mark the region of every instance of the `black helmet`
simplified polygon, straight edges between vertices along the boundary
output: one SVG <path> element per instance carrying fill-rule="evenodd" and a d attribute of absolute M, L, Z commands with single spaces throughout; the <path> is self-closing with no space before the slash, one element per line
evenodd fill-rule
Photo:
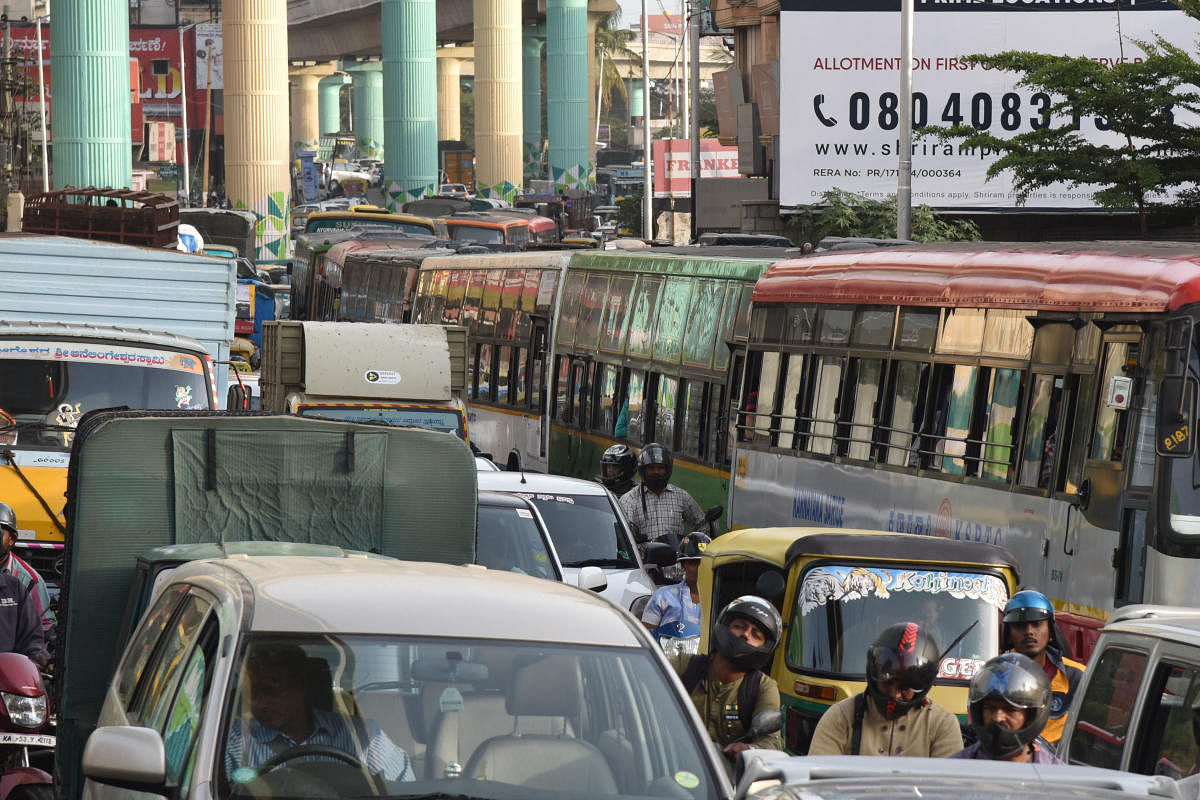
<path fill-rule="evenodd" d="M 655 442 L 646 445 L 641 451 L 638 458 L 638 470 L 641 476 L 643 484 L 652 489 L 659 490 L 664 488 L 670 479 L 673 467 L 673 459 L 670 449 L 663 445 Z M 660 464 L 666 466 L 666 477 L 662 478 L 647 480 L 646 467 L 654 464 Z"/>
<path fill-rule="evenodd" d="M 1049 680 L 1044 671 L 1036 662 L 1021 654 L 1009 652 L 989 659 L 976 674 L 970 683 L 968 702 L 968 719 L 984 752 L 994 759 L 1007 759 L 1030 745 L 1043 730 L 1048 719 L 1052 694 Z M 983 705 L 986 700 L 993 697 L 1001 699 L 1008 705 L 1027 710 L 1025 725 L 1014 731 L 995 722 L 985 724 L 983 718 Z"/>
<path fill-rule="evenodd" d="M 714 625 L 713 640 L 715 650 L 731 661 L 739 669 L 747 672 L 764 667 L 780 638 L 782 624 L 780 613 L 767 601 L 754 595 L 745 595 L 735 599 L 722 610 Z M 738 616 L 753 623 L 766 634 L 766 641 L 762 647 L 755 647 L 734 634 L 728 626 Z"/>
<path fill-rule="evenodd" d="M 903 622 L 886 627 L 868 648 L 866 661 L 867 693 L 886 719 L 895 719 L 922 705 L 938 673 L 940 652 L 939 646 L 925 628 L 913 622 Z M 895 680 L 901 688 L 914 690 L 911 700 L 899 700 L 880 691 L 877 684 Z"/>
<path fill-rule="evenodd" d="M 7 529 L 11 531 L 15 537 L 17 534 L 17 521 L 15 513 L 11 507 L 7 503 L 0 502 L 0 529 Z"/>
<path fill-rule="evenodd" d="M 678 550 L 678 561 L 700 559 L 707 548 L 711 541 L 710 537 L 700 532 L 693 532 L 681 538 Z"/>
<path fill-rule="evenodd" d="M 605 450 L 600 459 L 601 467 L 601 474 L 599 481 L 609 489 L 614 489 L 632 480 L 637 468 L 637 457 L 629 446 L 622 444 L 615 444 Z"/>

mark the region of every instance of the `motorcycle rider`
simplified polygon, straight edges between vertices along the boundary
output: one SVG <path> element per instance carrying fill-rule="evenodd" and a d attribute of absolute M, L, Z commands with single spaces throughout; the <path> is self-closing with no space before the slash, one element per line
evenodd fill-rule
<path fill-rule="evenodd" d="M 636 486 L 633 478 L 637 469 L 637 457 L 629 446 L 624 444 L 615 444 L 606 449 L 601 457 L 601 475 L 598 481 L 615 494 L 618 498 L 626 494 Z"/>
<path fill-rule="evenodd" d="M 1042 666 L 1020 653 L 1009 652 L 992 658 L 981 667 L 970 683 L 968 701 L 968 718 L 977 736 L 976 742 L 950 757 L 955 758 L 984 759 L 1051 764 L 1065 763 L 1055 756 L 1050 745 L 1039 737 L 1049 718 L 1052 700 L 1051 682 Z"/>
<path fill-rule="evenodd" d="M 749 742 L 741 741 L 750 733 L 754 717 L 763 712 L 780 709 L 780 697 L 777 683 L 765 671 L 781 635 L 782 621 L 778 612 L 766 599 L 746 594 L 735 599 L 722 610 L 714 624 L 710 655 L 677 656 L 671 660 L 700 715 L 711 738 L 730 757 L 750 748 L 783 749 L 780 731 L 764 734 Z"/>
<path fill-rule="evenodd" d="M 642 614 L 642 622 L 652 633 L 657 641 L 669 652 L 685 652 L 678 649 L 686 642 L 697 642 L 700 635 L 701 611 L 697 581 L 701 556 L 712 539 L 701 532 L 693 532 L 682 538 L 678 550 L 678 562 L 682 569 L 684 577 L 679 583 L 658 588 L 651 596 Z"/>
<path fill-rule="evenodd" d="M 927 695 L 938 673 L 941 650 L 933 637 L 924 627 L 914 622 L 903 622 L 883 628 L 867 651 L 866 668 L 867 683 L 865 691 L 836 703 L 819 720 L 808 751 L 808 755 L 871 755 L 945 758 L 962 749 L 963 741 L 958 721 L 952 713 L 928 700 Z"/>
<path fill-rule="evenodd" d="M 48 638 L 56 621 L 54 613 L 51 609 L 49 592 L 45 581 L 31 566 L 14 552 L 13 548 L 18 540 L 17 518 L 11 506 L 0 501 L 0 572 L 14 575 L 29 594 L 42 625 L 44 636 Z"/>
<path fill-rule="evenodd" d="M 1049 718 L 1042 733 L 1042 738 L 1052 745 L 1056 745 L 1063 733 L 1068 710 L 1084 673 L 1085 665 L 1064 656 L 1064 648 L 1058 639 L 1053 607 L 1045 594 L 1032 590 L 1022 590 L 1013 595 L 1003 609 L 1004 639 L 1011 648 L 1011 652 L 1019 653 L 1035 661 L 1044 671 L 1050 683 L 1052 695 L 1049 708 Z"/>
<path fill-rule="evenodd" d="M 621 497 L 619 502 L 637 542 L 655 541 L 672 534 L 679 540 L 684 533 L 704 526 L 707 522 L 704 512 L 688 492 L 668 482 L 673 469 L 673 458 L 669 449 L 660 443 L 650 443 L 643 448 L 638 457 L 638 470 L 642 479 L 641 486 Z"/>

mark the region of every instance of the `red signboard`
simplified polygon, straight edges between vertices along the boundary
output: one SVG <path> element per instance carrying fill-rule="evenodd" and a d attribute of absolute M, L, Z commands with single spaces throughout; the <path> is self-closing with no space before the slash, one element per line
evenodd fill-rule
<path fill-rule="evenodd" d="M 667 140 L 660 139 L 653 142 L 654 167 L 653 172 L 654 196 L 658 198 L 671 197 L 690 197 L 691 160 L 690 155 L 690 140 L 679 139 Z M 738 148 L 722 146 L 717 139 L 700 139 L 700 178 L 716 178 L 741 177 L 738 168 Z"/>

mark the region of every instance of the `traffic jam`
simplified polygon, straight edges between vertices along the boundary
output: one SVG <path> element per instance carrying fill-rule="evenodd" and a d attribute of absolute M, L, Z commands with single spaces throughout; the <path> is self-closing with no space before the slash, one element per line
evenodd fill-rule
<path fill-rule="evenodd" d="M 747 797 L 987 791 L 1187 796 L 1200 754 L 1200 613 L 1191 574 L 1196 348 L 1200 251 L 1187 244 L 1123 244 L 1104 251 L 1025 245 L 867 243 L 855 250 L 720 246 L 465 248 L 401 215 L 354 207 L 311 212 L 290 263 L 254 264 L 251 226 L 221 243 L 239 212 L 179 213 L 178 238 L 155 247 L 33 234 L 0 237 L 0 285 L 21 271 L 31 290 L 0 293 L 0 527 L 6 568 L 0 577 L 0 744 L 3 797 L 437 797 L 640 796 L 718 800 Z M 986 262 L 992 281 L 985 295 L 962 284 L 963 265 Z"/>

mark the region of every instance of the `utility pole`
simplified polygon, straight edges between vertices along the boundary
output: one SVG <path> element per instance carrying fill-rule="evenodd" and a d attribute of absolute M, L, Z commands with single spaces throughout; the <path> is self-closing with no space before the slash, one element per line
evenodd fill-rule
<path fill-rule="evenodd" d="M 696 242 L 698 235 L 698 181 L 700 174 L 700 124 L 699 119 L 700 89 L 700 20 L 701 10 L 697 7 L 691 7 L 686 15 L 688 41 L 690 53 L 691 68 L 689 74 L 690 96 L 696 104 L 696 108 L 690 116 L 690 127 L 689 131 L 690 147 L 691 221 L 690 242 Z"/>
<path fill-rule="evenodd" d="M 900 58 L 901 63 L 899 109 L 900 145 L 897 202 L 897 238 L 906 240 L 911 238 L 911 186 L 912 164 L 912 56 L 914 0 L 902 0 Z"/>
<path fill-rule="evenodd" d="M 652 148 L 650 124 L 651 120 L 651 105 L 649 68 L 650 62 L 648 49 L 649 45 L 647 0 L 641 0 L 641 23 L 643 74 L 643 91 L 644 169 L 644 187 L 642 204 L 643 214 L 643 239 L 653 239 L 653 221 Z"/>

